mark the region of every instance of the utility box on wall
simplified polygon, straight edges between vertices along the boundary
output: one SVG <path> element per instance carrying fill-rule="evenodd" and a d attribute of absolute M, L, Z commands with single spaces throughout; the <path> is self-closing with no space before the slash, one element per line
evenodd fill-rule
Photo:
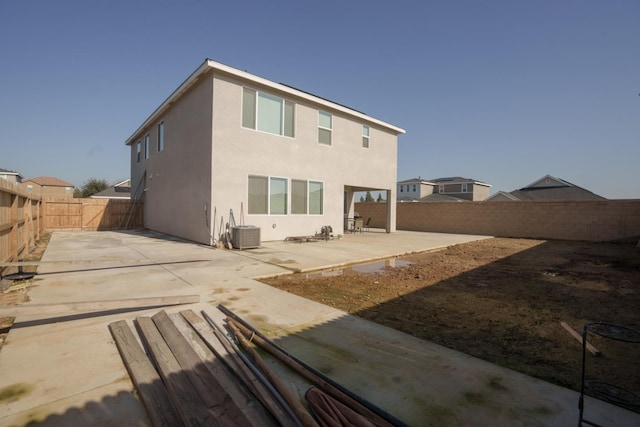
<path fill-rule="evenodd" d="M 231 228 L 231 236 L 232 244 L 233 248 L 240 249 L 258 248 L 260 245 L 260 228 L 254 226 L 248 225 L 246 226 L 236 226 Z"/>

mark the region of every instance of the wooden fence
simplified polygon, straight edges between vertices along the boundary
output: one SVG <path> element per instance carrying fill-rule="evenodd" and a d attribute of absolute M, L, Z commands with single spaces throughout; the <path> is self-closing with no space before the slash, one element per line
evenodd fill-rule
<path fill-rule="evenodd" d="M 22 260 L 32 251 L 42 232 L 59 230 L 82 231 L 133 229 L 143 227 L 143 202 L 133 202 L 128 200 L 100 199 L 41 198 L 26 191 L 22 186 L 0 179 L 0 274 L 6 273 L 2 263 L 10 263 Z"/>
<path fill-rule="evenodd" d="M 45 198 L 43 205 L 45 230 L 94 231 L 133 229 L 143 227 L 143 207 L 142 202 L 115 199 Z"/>
<path fill-rule="evenodd" d="M 43 228 L 41 201 L 40 196 L 33 196 L 18 185 L 0 178 L 0 262 L 14 262 L 24 257 L 35 247 L 35 243 L 39 238 Z M 4 271 L 0 265 L 0 274 Z"/>

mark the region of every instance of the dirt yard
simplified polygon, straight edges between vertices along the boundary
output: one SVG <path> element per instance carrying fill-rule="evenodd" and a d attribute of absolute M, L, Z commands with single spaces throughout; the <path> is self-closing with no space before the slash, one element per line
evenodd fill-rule
<path fill-rule="evenodd" d="M 387 267 L 376 273 L 362 273 L 349 268 L 327 274 L 299 274 L 264 280 L 270 285 L 407 333 L 477 357 L 578 391 L 581 383 L 582 346 L 560 324 L 564 321 L 581 335 L 585 322 L 606 322 L 640 330 L 640 249 L 630 244 L 618 244 L 495 238 L 454 246 L 442 251 L 409 255 L 395 260 L 412 263 L 402 267 Z M 640 388 L 640 344 L 634 345 L 590 335 L 588 340 L 602 353 L 597 357 L 587 353 L 587 376 L 638 392 Z"/>

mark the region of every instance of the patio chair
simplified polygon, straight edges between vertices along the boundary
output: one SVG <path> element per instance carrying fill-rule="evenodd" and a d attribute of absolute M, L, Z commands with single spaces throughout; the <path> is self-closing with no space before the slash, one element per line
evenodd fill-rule
<path fill-rule="evenodd" d="M 369 216 L 366 222 L 363 227 L 364 231 L 366 231 L 368 232 L 370 228 L 370 223 L 372 218 L 370 217 Z"/>
<path fill-rule="evenodd" d="M 354 222 L 354 232 L 358 230 L 361 234 L 362 233 L 364 224 L 364 219 L 362 218 L 356 218 Z"/>

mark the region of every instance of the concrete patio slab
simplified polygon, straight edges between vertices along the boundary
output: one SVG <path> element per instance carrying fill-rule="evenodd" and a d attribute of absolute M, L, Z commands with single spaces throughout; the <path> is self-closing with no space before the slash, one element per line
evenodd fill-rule
<path fill-rule="evenodd" d="M 200 294 L 200 303 L 165 309 L 172 314 L 184 309 L 204 310 L 220 324 L 225 316 L 214 306 L 224 304 L 293 354 L 409 425 L 528 426 L 562 426 L 578 424 L 578 393 L 514 372 L 350 315 L 340 311 L 264 285 L 254 278 L 334 267 L 444 247 L 486 237 L 480 236 L 401 232 L 389 234 L 378 232 L 349 235 L 337 240 L 308 243 L 266 242 L 260 249 L 241 251 L 219 250 L 145 231 L 141 232 L 54 232 L 29 295 L 31 304 L 42 304 L 177 295 Z M 125 318 L 131 326 L 134 317 L 154 315 L 160 307 L 137 310 L 101 313 L 96 315 L 18 316 L 0 353 L 0 425 L 145 425 L 149 423 L 106 325 Z M 588 419 L 604 425 L 640 425 L 640 415 L 588 398 L 585 413 Z M 304 396 L 307 384 L 278 367 L 293 390 Z"/>

